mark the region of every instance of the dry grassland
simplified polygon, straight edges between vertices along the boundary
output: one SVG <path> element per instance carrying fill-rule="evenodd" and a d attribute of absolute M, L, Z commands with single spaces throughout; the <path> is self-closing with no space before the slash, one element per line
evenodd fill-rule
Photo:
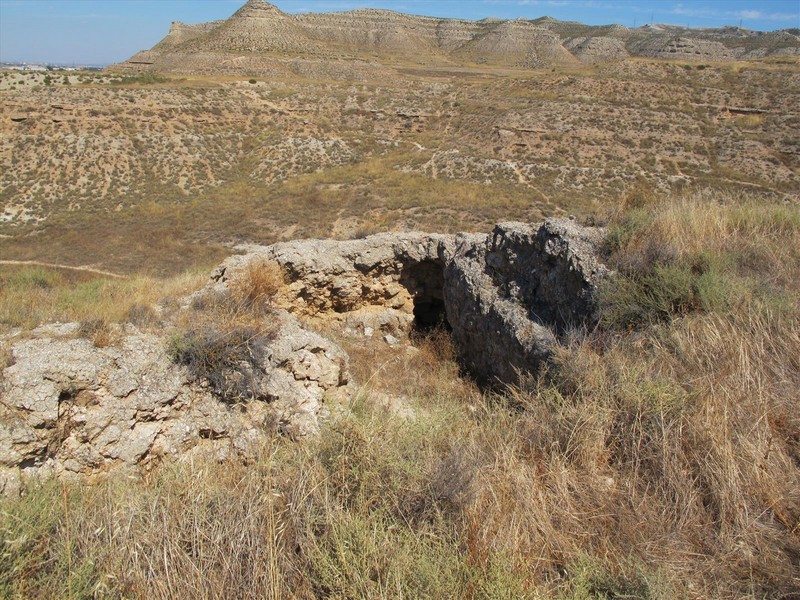
<path fill-rule="evenodd" d="M 571 332 L 550 367 L 518 388 L 497 392 L 481 391 L 460 372 L 447 335 L 436 331 L 409 350 L 378 347 L 374 341 L 345 341 L 361 391 L 316 438 L 299 444 L 276 437 L 253 465 L 204 463 L 165 465 L 140 480 L 117 476 L 89 488 L 50 482 L 0 506 L 5 543 L 0 558 L 0 589 L 6 597 L 475 598 L 793 598 L 800 588 L 800 312 L 800 213 L 796 207 L 746 196 L 704 194 L 664 201 L 632 198 L 610 215 L 609 260 L 621 273 L 616 283 L 604 289 L 601 325 L 596 330 Z M 267 266 L 237 297 L 243 302 L 268 296 L 279 282 Z"/>

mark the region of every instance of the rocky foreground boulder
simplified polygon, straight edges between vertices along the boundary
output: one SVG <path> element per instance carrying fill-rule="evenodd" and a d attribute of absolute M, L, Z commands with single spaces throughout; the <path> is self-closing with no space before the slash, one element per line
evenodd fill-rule
<path fill-rule="evenodd" d="M 327 414 L 327 404 L 345 399 L 352 394 L 346 354 L 333 342 L 304 328 L 287 314 L 270 314 L 272 335 L 265 339 L 259 362 L 250 367 L 252 397 L 233 403 L 218 394 L 207 382 L 197 380 L 188 369 L 174 361 L 165 338 L 141 332 L 131 325 L 121 326 L 114 344 L 98 348 L 91 340 L 77 337 L 78 324 L 42 327 L 11 347 L 12 365 L 4 369 L 0 402 L 0 493 L 15 493 L 25 478 L 91 476 L 116 468 L 146 468 L 168 457 L 185 461 L 201 454 L 222 460 L 231 456 L 249 460 L 277 431 L 297 438 L 317 431 L 319 422 Z M 232 364 L 226 376 L 241 375 L 242 368 Z"/>
<path fill-rule="evenodd" d="M 303 320 L 335 327 L 350 335 L 383 335 L 401 339 L 412 331 L 441 325 L 450 331 L 466 370 L 483 383 L 516 384 L 519 373 L 535 371 L 549 356 L 559 334 L 568 327 L 582 325 L 595 320 L 595 294 L 599 280 L 608 273 L 598 254 L 605 233 L 602 228 L 583 227 L 568 219 L 547 219 L 543 224 L 499 223 L 491 234 L 466 234 L 386 233 L 351 241 L 311 240 L 280 243 L 266 247 L 249 247 L 246 254 L 230 257 L 213 272 L 208 289 L 201 293 L 223 292 L 247 272 L 249 266 L 260 261 L 276 261 L 284 271 L 287 282 L 274 300 L 280 307 Z"/>
<path fill-rule="evenodd" d="M 351 241 L 307 240 L 247 248 L 247 253 L 229 258 L 214 271 L 208 285 L 185 302 L 186 312 L 230 296 L 258 264 L 278 265 L 283 280 L 262 318 L 269 321 L 269 333 L 218 365 L 212 374 L 191 367 L 204 350 L 201 337 L 180 342 L 192 348 L 176 351 L 174 337 L 141 332 L 131 324 L 117 326 L 112 343 L 100 344 L 79 336 L 79 325 L 51 325 L 4 340 L 11 357 L 0 384 L 0 491 L 14 493 L 25 478 L 49 476 L 91 476 L 119 467 L 142 469 L 166 458 L 185 460 L 199 454 L 247 459 L 276 432 L 298 437 L 314 433 L 333 406 L 356 393 L 347 368 L 348 356 L 337 344 L 308 328 L 351 336 L 381 336 L 390 344 L 408 343 L 412 332 L 439 327 L 449 330 L 465 369 L 484 384 L 514 384 L 523 373 L 535 371 L 546 361 L 564 330 L 595 320 L 595 291 L 607 271 L 598 258 L 604 231 L 553 218 L 541 224 L 501 223 L 489 234 L 386 233 Z"/>

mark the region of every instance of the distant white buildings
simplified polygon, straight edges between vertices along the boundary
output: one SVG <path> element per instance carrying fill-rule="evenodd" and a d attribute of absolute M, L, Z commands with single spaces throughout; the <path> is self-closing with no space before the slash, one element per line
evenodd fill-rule
<path fill-rule="evenodd" d="M 43 71 L 67 71 L 92 70 L 100 67 L 78 65 L 70 66 L 33 64 L 23 63 L 0 63 L 0 69 L 5 69 L 21 71 L 32 71 L 36 72 Z"/>
<path fill-rule="evenodd" d="M 46 71 L 47 67 L 44 65 L 34 64 L 24 64 L 20 65 L 15 65 L 8 67 L 13 70 L 28 71 Z"/>

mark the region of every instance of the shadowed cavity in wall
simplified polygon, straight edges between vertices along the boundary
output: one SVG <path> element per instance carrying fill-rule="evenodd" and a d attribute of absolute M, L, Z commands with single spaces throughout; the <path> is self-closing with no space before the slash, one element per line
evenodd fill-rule
<path fill-rule="evenodd" d="M 424 260 L 417 263 L 409 264 L 404 267 L 400 277 L 400 283 L 406 287 L 411 295 L 414 303 L 413 312 L 414 316 L 413 331 L 424 333 L 441 327 L 450 332 L 451 327 L 447 320 L 443 293 L 444 287 L 444 264 L 438 260 Z"/>

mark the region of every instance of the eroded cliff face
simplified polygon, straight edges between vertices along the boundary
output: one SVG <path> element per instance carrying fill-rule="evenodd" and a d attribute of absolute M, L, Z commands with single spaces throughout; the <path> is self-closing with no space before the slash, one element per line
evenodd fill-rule
<path fill-rule="evenodd" d="M 22 341 L 8 340 L 12 364 L 4 370 L 0 390 L 0 493 L 17 493 L 23 480 L 44 477 L 89 478 L 120 467 L 140 472 L 164 460 L 189 460 L 198 454 L 221 460 L 231 457 L 249 460 L 278 432 L 297 438 L 317 432 L 320 421 L 327 416 L 330 405 L 348 398 L 353 392 L 345 354 L 335 343 L 302 327 L 295 319 L 279 311 L 269 313 L 271 335 L 259 349 L 257 360 L 244 364 L 225 364 L 219 376 L 232 380 L 247 377 L 248 397 L 231 400 L 208 383 L 195 377 L 170 354 L 168 338 L 141 332 L 131 325 L 119 326 L 114 344 L 102 348 L 77 335 L 78 324 L 44 326 L 26 335 Z"/>
<path fill-rule="evenodd" d="M 609 273 L 598 257 L 603 229 L 582 227 L 567 219 L 550 219 L 541 224 L 501 223 L 489 234 L 386 233 L 351 241 L 305 240 L 248 248 L 245 254 L 230 257 L 214 271 L 208 284 L 183 303 L 187 321 L 196 321 L 198 312 L 236 294 L 259 264 L 278 265 L 282 280 L 267 312 L 256 315 L 269 335 L 245 336 L 247 345 L 216 365 L 214 374 L 199 376 L 191 367 L 197 352 L 220 352 L 218 345 L 203 346 L 197 335 L 180 343 L 195 352 L 191 360 L 182 360 L 186 350 L 175 351 L 175 333 L 162 336 L 141 332 L 132 325 L 118 326 L 114 344 L 99 346 L 77 336 L 78 325 L 45 326 L 27 334 L 0 340 L 9 350 L 12 364 L 3 370 L 0 404 L 0 491 L 15 493 L 25 478 L 49 476 L 93 476 L 115 468 L 143 469 L 166 459 L 184 459 L 203 452 L 222 458 L 229 456 L 250 457 L 276 432 L 298 438 L 315 433 L 330 411 L 357 391 L 348 371 L 348 357 L 339 345 L 315 331 L 325 331 L 346 336 L 381 336 L 391 345 L 410 343 L 410 333 L 439 327 L 449 330 L 464 368 L 483 384 L 513 384 L 546 362 L 563 331 L 595 320 L 595 294 L 599 281 Z"/>
<path fill-rule="evenodd" d="M 327 61 L 329 76 L 336 76 L 341 66 L 335 60 L 360 57 L 371 62 L 405 58 L 429 64 L 483 63 L 532 68 L 621 60 L 630 55 L 665 59 L 715 61 L 796 52 L 800 39 L 786 30 L 767 34 L 737 28 L 697 29 L 653 25 L 632 29 L 619 25 L 590 26 L 547 18 L 507 20 L 487 18 L 479 21 L 427 17 L 382 10 L 363 9 L 345 12 L 317 14 L 287 14 L 263 0 L 250 0 L 227 20 L 191 26 L 175 23 L 166 38 L 151 50 L 140 54 L 114 68 L 152 68 L 172 72 L 261 73 L 274 69 L 275 56 L 258 56 L 267 53 L 293 59 L 298 56 Z M 232 64 L 230 55 L 238 55 Z"/>

